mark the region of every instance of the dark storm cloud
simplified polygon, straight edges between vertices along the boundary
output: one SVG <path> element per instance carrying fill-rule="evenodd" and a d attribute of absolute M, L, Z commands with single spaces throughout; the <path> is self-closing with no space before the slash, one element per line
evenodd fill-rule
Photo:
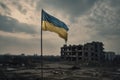
<path fill-rule="evenodd" d="M 33 26 L 31 25 L 29 25 L 25 23 L 21 23 L 17 21 L 17 20 L 7 16 L 4 16 L 0 15 L 0 29 L 1 31 L 10 32 L 22 32 L 31 34 L 35 34 L 36 32 Z"/>
<path fill-rule="evenodd" d="M 2 3 L 0 3 L 0 6 L 3 8 L 7 8 L 6 5 L 5 5 Z"/>
<path fill-rule="evenodd" d="M 11 11 L 8 7 L 8 6 L 1 2 L 0 3 L 0 9 L 3 9 L 4 10 L 6 14 L 10 15 L 11 13 L 10 14 Z"/>
<path fill-rule="evenodd" d="M 120 0 L 110 0 L 111 2 L 110 1 L 111 6 L 115 6 L 119 8 L 120 4 Z"/>
<path fill-rule="evenodd" d="M 105 0 L 74 0 L 76 1 L 70 0 L 63 0 L 65 1 L 61 0 L 43 0 L 39 2 L 37 7 L 39 8 L 42 7 L 50 7 L 50 6 L 54 9 L 59 10 L 63 12 L 66 12 L 64 13 L 70 15 L 70 21 L 73 21 L 74 18 L 79 17 L 86 14 L 88 10 L 90 12 L 89 10 L 93 9 L 93 13 L 92 11 L 93 16 L 88 18 L 89 22 L 90 22 L 89 27 L 91 24 L 92 28 L 96 29 L 96 30 L 98 33 L 98 35 L 111 36 L 117 35 L 118 37 L 120 34 L 120 22 L 119 24 L 120 20 L 120 4 L 119 6 L 120 0 L 107 0 L 109 1 Z M 95 7 L 94 9 L 92 8 Z M 93 23 L 95 24 L 92 24 Z"/>
<path fill-rule="evenodd" d="M 78 16 L 83 14 L 91 8 L 97 0 L 74 0 L 76 1 L 72 0 L 43 0 L 39 2 L 38 3 L 37 9 L 41 8 L 39 7 L 44 7 L 42 8 L 47 7 L 52 7 L 53 9 L 60 10 L 60 12 L 63 11 L 61 12 L 65 12 L 65 14 L 68 14 L 72 16 L 70 17 L 78 17 Z"/>
<path fill-rule="evenodd" d="M 120 53 L 119 47 L 120 49 L 120 44 L 119 46 L 120 40 L 120 5 L 118 4 L 120 1 L 118 0 L 99 0 L 91 9 L 89 13 L 86 17 L 85 22 L 86 20 L 86 23 L 84 27 L 88 28 L 89 29 L 93 32 L 95 32 L 94 35 L 89 36 L 91 37 L 90 40 L 99 41 L 103 42 L 105 45 L 104 44 L 105 50 L 111 51 L 115 51 L 117 55 L 118 54 Z"/>
<path fill-rule="evenodd" d="M 0 2 L 0 6 L 4 9 L 10 10 L 9 9 L 5 4 Z"/>
<path fill-rule="evenodd" d="M 111 36 L 111 37 L 115 36 L 120 37 L 120 22 L 119 24 L 120 20 L 120 5 L 116 2 L 120 2 L 120 1 L 116 0 L 115 1 L 115 2 L 112 0 L 107 1 L 103 0 L 101 1 L 99 1 L 99 2 L 94 8 L 91 14 L 94 16 L 90 16 L 88 19 L 89 23 L 90 21 L 89 27 L 92 28 L 94 28 L 98 33 L 98 35 L 100 35 L 104 37 Z M 91 27 L 90 26 L 91 24 Z"/>

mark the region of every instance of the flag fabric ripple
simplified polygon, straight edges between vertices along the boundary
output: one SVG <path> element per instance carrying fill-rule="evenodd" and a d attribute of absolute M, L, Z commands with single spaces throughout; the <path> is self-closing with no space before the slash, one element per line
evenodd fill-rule
<path fill-rule="evenodd" d="M 67 31 L 69 30 L 69 29 L 65 23 L 58 19 L 49 14 L 43 10 L 42 11 L 42 19 L 41 23 L 42 21 L 41 25 L 42 24 L 41 28 L 42 26 L 42 30 L 47 31 L 55 32 L 56 33 L 62 38 L 66 41 L 67 41 L 68 35 Z"/>

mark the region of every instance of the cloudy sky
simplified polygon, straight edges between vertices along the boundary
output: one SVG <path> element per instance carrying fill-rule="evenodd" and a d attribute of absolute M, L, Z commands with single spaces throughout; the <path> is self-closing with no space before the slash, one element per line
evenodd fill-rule
<path fill-rule="evenodd" d="M 104 44 L 105 51 L 113 51 L 117 53 L 118 55 L 120 52 L 120 0 L 0 0 L 0 54 L 10 53 L 13 54 L 19 54 L 24 53 L 29 55 L 30 54 L 40 54 L 40 34 L 41 14 L 41 9 L 43 9 L 50 14 L 53 15 L 67 24 L 69 28 L 68 37 L 68 44 L 83 44 L 88 42 L 97 41 L 103 42 Z M 66 42 L 55 33 L 47 31 L 43 31 L 43 54 L 48 55 L 59 55 L 60 53 L 60 47 Z"/>

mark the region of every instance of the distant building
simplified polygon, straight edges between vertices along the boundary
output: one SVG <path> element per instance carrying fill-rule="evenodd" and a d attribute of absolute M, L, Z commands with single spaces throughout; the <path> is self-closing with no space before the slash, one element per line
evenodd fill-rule
<path fill-rule="evenodd" d="M 68 45 L 70 46 L 65 45 L 62 47 L 61 48 L 61 58 L 64 60 L 70 61 L 83 62 L 100 62 L 104 60 L 104 55 L 103 51 L 104 47 L 103 49 L 103 43 L 101 42 L 94 42 L 90 43 L 87 43 L 83 45 Z"/>
<path fill-rule="evenodd" d="M 105 52 L 105 59 L 106 61 L 110 61 L 110 62 L 114 60 L 116 56 L 114 52 Z"/>
<path fill-rule="evenodd" d="M 120 54 L 118 55 L 116 55 L 114 59 L 114 61 L 115 65 L 120 66 Z"/>

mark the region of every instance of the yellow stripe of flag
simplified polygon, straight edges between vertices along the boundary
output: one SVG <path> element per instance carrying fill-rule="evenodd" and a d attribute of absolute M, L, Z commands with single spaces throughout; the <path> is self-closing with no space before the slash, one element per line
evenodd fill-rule
<path fill-rule="evenodd" d="M 69 30 L 65 23 L 64 23 L 56 18 L 50 15 L 44 11 L 42 9 L 42 30 L 47 31 L 55 32 L 56 33 L 62 38 L 66 41 L 67 41 L 68 34 L 67 31 Z"/>

